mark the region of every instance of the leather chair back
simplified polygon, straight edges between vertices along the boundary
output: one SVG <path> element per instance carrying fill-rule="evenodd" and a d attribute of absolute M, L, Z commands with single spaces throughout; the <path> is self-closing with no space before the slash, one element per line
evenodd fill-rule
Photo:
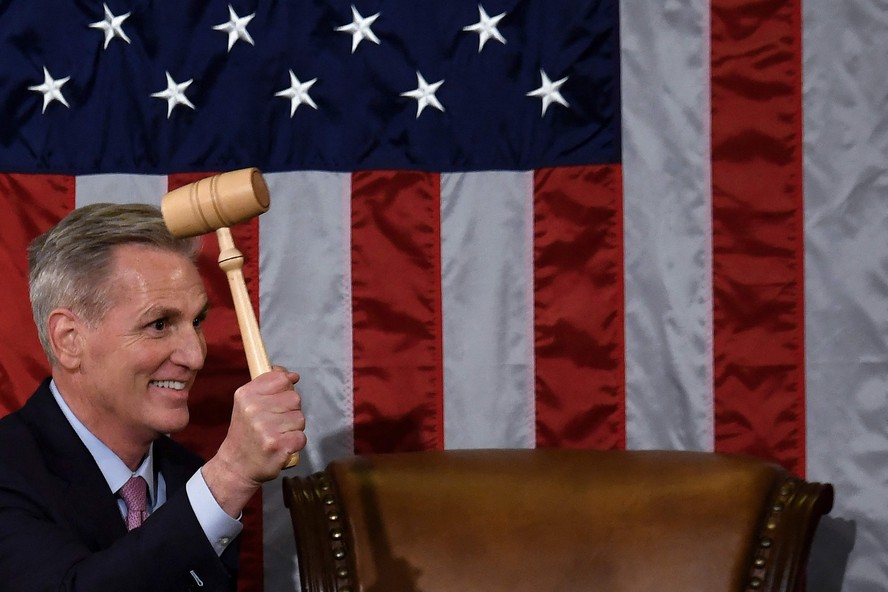
<path fill-rule="evenodd" d="M 800 590 L 811 541 L 820 518 L 832 508 L 833 491 L 831 485 L 805 482 L 775 465 L 748 457 L 682 451 L 605 451 L 538 449 L 520 450 L 433 451 L 359 456 L 332 461 L 325 471 L 306 478 L 284 478 L 284 498 L 293 522 L 303 592 L 545 592 L 589 590 L 613 592 L 793 592 Z"/>

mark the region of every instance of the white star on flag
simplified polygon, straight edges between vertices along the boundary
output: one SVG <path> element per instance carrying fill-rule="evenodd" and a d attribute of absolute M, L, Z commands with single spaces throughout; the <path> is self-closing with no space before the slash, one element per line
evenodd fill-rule
<path fill-rule="evenodd" d="M 249 15 L 240 18 L 229 3 L 229 21 L 212 27 L 213 29 L 228 33 L 228 51 L 230 52 L 234 44 L 239 40 L 245 41 L 252 45 L 255 45 L 254 41 L 250 35 L 246 28 L 248 24 L 255 16 L 255 12 Z"/>
<path fill-rule="evenodd" d="M 492 38 L 506 45 L 506 40 L 499 31 L 497 27 L 498 23 L 507 14 L 504 12 L 494 17 L 488 16 L 482 5 L 479 4 L 479 21 L 475 24 L 464 27 L 462 31 L 476 32 L 479 36 L 479 45 L 478 52 L 480 53 L 487 41 Z"/>
<path fill-rule="evenodd" d="M 564 99 L 559 90 L 562 85 L 567 81 L 568 76 L 554 82 L 550 81 L 544 70 L 540 69 L 541 79 L 541 86 L 533 91 L 527 93 L 527 96 L 537 97 L 542 99 L 542 106 L 541 117 L 545 115 L 547 109 L 554 101 L 566 107 L 569 107 L 568 102 Z"/>
<path fill-rule="evenodd" d="M 90 23 L 88 27 L 104 30 L 104 44 L 103 49 L 107 49 L 110 42 L 113 38 L 118 37 L 122 39 L 127 43 L 132 43 L 122 28 L 122 22 L 130 16 L 130 12 L 117 16 L 111 12 L 107 4 L 103 4 L 104 10 L 104 20 Z"/>
<path fill-rule="evenodd" d="M 43 94 L 43 106 L 42 113 L 44 113 L 48 105 L 53 101 L 58 101 L 70 109 L 69 105 L 61 92 L 61 88 L 70 78 L 70 76 L 57 80 L 53 79 L 45 66 L 43 68 L 44 76 L 44 80 L 43 84 L 35 86 L 30 86 L 29 89 Z"/>
<path fill-rule="evenodd" d="M 352 4 L 352 9 L 353 19 L 352 23 L 338 27 L 334 30 L 352 34 L 352 52 L 353 54 L 362 40 L 367 39 L 378 45 L 380 41 L 370 28 L 374 21 L 379 17 L 381 13 L 377 13 L 371 16 L 364 18 Z"/>
<path fill-rule="evenodd" d="M 292 70 L 289 71 L 290 79 L 290 87 L 275 93 L 275 96 L 289 98 L 291 102 L 290 109 L 290 117 L 292 117 L 299 105 L 306 104 L 317 110 L 317 106 L 310 96 L 308 91 L 318 78 L 315 78 L 303 83 L 297 78 Z"/>
<path fill-rule="evenodd" d="M 416 118 L 418 118 L 425 107 L 431 106 L 443 112 L 445 109 L 435 96 L 436 91 L 443 84 L 444 80 L 439 81 L 431 84 L 427 83 L 423 76 L 417 70 L 417 81 L 418 85 L 416 89 L 402 93 L 400 95 L 412 98 L 417 99 L 417 109 Z"/>
<path fill-rule="evenodd" d="M 167 83 L 167 87 L 164 91 L 156 92 L 150 96 L 160 98 L 167 100 L 168 106 L 168 120 L 174 107 L 181 104 L 189 107 L 194 110 L 196 108 L 184 94 L 185 89 L 193 82 L 193 78 L 183 83 L 176 83 L 167 71 L 166 73 Z"/>

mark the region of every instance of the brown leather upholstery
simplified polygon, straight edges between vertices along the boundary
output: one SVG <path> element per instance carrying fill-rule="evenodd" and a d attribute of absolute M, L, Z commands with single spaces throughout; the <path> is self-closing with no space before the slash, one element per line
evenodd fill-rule
<path fill-rule="evenodd" d="M 590 590 L 609 592 L 738 592 L 742 591 L 793 592 L 799 590 L 813 534 L 821 516 L 831 510 L 833 493 L 831 485 L 811 483 L 791 476 L 780 467 L 747 457 L 679 451 L 603 451 L 538 449 L 530 450 L 435 451 L 361 456 L 336 460 L 325 471 L 306 478 L 284 478 L 284 498 L 292 516 L 303 592 L 544 592 Z"/>

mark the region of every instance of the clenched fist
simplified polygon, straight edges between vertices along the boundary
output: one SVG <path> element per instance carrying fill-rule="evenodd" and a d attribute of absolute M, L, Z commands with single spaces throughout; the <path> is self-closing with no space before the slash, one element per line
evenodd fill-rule
<path fill-rule="evenodd" d="M 202 470 L 207 485 L 221 507 L 232 517 L 238 516 L 249 499 L 262 484 L 277 477 L 292 455 L 305 447 L 306 441 L 304 432 L 305 418 L 301 410 L 301 399 L 294 387 L 299 375 L 276 366 L 271 371 L 258 376 L 235 391 L 232 417 L 228 432 L 216 455 L 206 463 Z"/>

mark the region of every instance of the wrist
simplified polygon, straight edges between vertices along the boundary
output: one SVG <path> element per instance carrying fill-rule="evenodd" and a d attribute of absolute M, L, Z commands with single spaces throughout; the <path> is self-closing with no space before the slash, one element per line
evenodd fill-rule
<path fill-rule="evenodd" d="M 240 475 L 231 464 L 217 454 L 200 469 L 207 487 L 220 507 L 230 516 L 234 518 L 238 517 L 250 499 L 260 487 L 260 483 Z"/>

